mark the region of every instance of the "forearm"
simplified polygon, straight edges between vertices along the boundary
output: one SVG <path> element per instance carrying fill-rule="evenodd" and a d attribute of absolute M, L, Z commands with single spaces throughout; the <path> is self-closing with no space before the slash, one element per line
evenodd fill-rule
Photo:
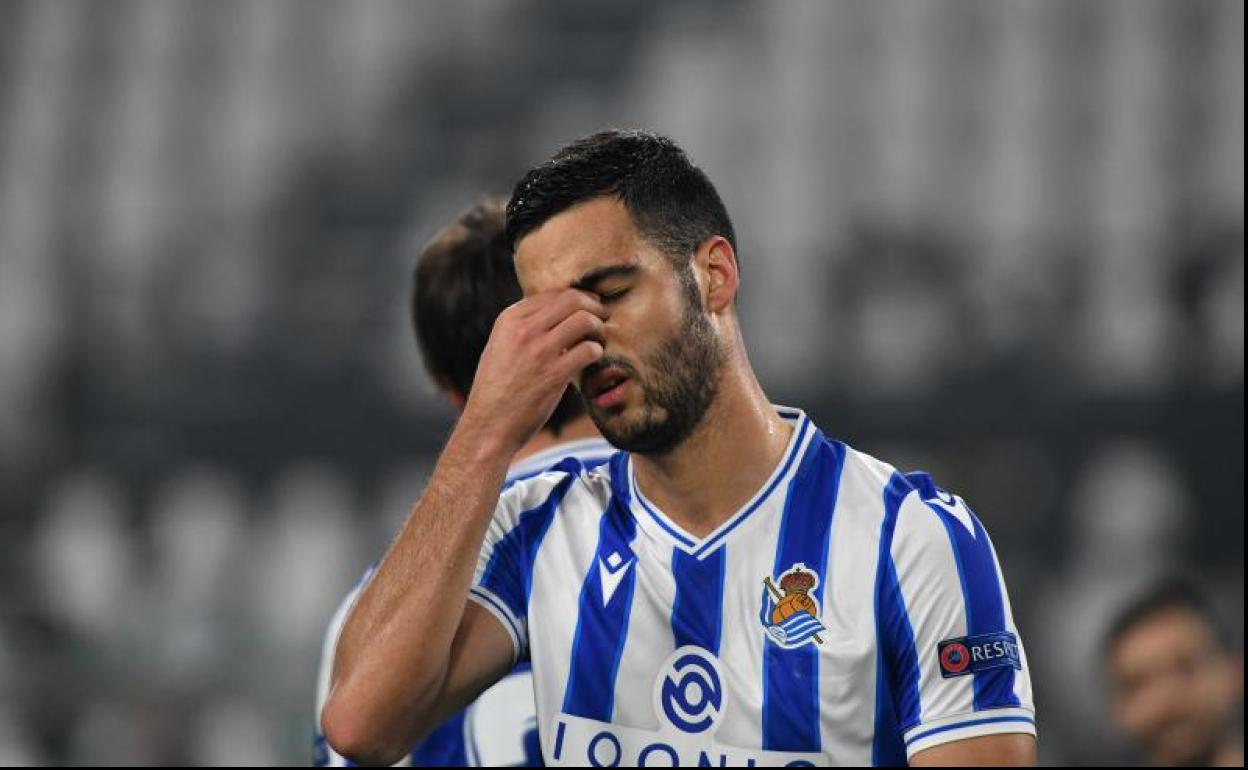
<path fill-rule="evenodd" d="M 347 620 L 338 643 L 331 694 L 324 716 L 328 736 L 336 726 L 339 740 L 354 745 L 395 744 L 400 747 L 419 729 L 442 688 L 453 640 L 460 623 L 484 534 L 496 505 L 513 450 L 472 423 L 461 421 L 449 440 L 426 489 Z"/>
<path fill-rule="evenodd" d="M 476 562 L 509 465 L 516 451 L 544 425 L 568 384 L 587 366 L 602 357 L 604 321 L 610 315 L 593 295 L 573 289 L 545 292 L 517 303 L 500 313 L 480 361 L 464 412 L 440 458 L 428 486 L 350 616 L 340 638 L 329 700 L 321 717 L 327 739 L 340 753 L 357 761 L 386 762 L 402 757 L 409 741 L 437 717 L 434 702 L 451 703 L 502 675 L 510 659 L 497 634 L 477 633 L 457 639 Z M 453 646 L 461 653 L 458 660 L 451 659 Z"/>

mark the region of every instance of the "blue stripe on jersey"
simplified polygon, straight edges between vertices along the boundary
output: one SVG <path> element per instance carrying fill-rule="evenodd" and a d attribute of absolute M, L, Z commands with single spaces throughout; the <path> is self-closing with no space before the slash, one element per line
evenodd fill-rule
<path fill-rule="evenodd" d="M 566 471 L 567 475 L 554 488 L 543 503 L 520 514 L 517 525 L 496 544 L 479 583 L 506 604 L 516 618 L 526 618 L 528 602 L 532 586 L 532 567 L 538 549 L 560 503 L 580 471 L 580 465 L 575 459 L 567 459 L 551 469 Z"/>
<path fill-rule="evenodd" d="M 786 497 L 772 577 L 778 576 L 799 562 L 818 575 L 818 583 L 810 594 L 816 605 L 822 608 L 827 579 L 831 528 L 846 448 L 839 442 L 826 441 L 817 430 L 791 484 Z M 814 752 L 821 751 L 819 692 L 819 653 L 816 642 L 788 650 L 764 638 L 762 724 L 764 750 Z"/>
<path fill-rule="evenodd" d="M 987 724 L 1010 722 L 1016 722 L 1035 725 L 1034 719 L 1024 716 L 1003 716 L 984 718 L 937 727 L 914 735 L 905 743 L 907 747 L 917 741 L 935 734 L 948 731 Z"/>
<path fill-rule="evenodd" d="M 329 748 L 325 737 L 317 729 L 314 733 L 314 743 L 312 765 L 314 767 L 327 767 L 329 764 Z"/>
<path fill-rule="evenodd" d="M 470 766 L 464 736 L 464 724 L 466 711 L 461 711 L 434 730 L 425 740 L 411 751 L 409 755 L 412 767 L 463 767 Z"/>
<path fill-rule="evenodd" d="M 972 512 L 966 507 L 974 532 L 969 531 L 959 519 L 936 503 L 928 502 L 929 507 L 939 516 L 948 532 L 961 580 L 967 619 L 967 636 L 974 636 L 1006 631 L 1005 609 L 995 560 L 987 533 Z M 974 674 L 974 707 L 976 711 L 994 708 L 1020 705 L 1014 691 L 1015 675 L 1012 666 L 991 668 Z M 906 476 L 927 501 L 936 496 L 938 488 L 926 473 L 910 473 Z"/>
<path fill-rule="evenodd" d="M 672 572 L 676 587 L 671 622 L 676 648 L 688 645 L 697 645 L 717 656 L 722 635 L 723 597 L 726 561 L 724 549 L 719 549 L 700 560 L 678 549 L 673 549 Z"/>
<path fill-rule="evenodd" d="M 629 545 L 636 535 L 636 524 L 628 510 L 627 499 L 614 494 L 600 520 L 600 537 L 595 559 L 589 566 L 579 597 L 577 620 L 562 711 L 568 714 L 606 722 L 611 721 L 614 705 L 615 682 L 627 634 L 637 572 L 636 558 Z M 604 602 L 604 586 L 607 576 L 619 570 L 626 570 L 609 602 Z M 622 454 L 612 459 L 611 474 L 620 473 L 626 456 Z M 612 557 L 617 553 L 620 559 L 612 568 Z"/>
<path fill-rule="evenodd" d="M 872 752 L 872 766 L 903 766 L 907 764 L 902 738 L 903 726 L 912 726 L 920 721 L 919 668 L 915 640 L 891 553 L 893 539 L 901 503 L 912 489 L 904 476 L 895 472 L 883 492 L 884 515 L 881 527 L 875 594 L 877 651 L 875 725 Z"/>

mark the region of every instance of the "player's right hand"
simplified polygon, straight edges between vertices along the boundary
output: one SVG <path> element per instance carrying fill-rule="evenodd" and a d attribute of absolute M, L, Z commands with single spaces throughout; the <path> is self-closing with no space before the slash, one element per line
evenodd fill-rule
<path fill-rule="evenodd" d="M 604 352 L 604 324 L 609 316 L 609 310 L 591 293 L 575 289 L 547 291 L 527 298 L 509 307 L 498 316 L 479 362 L 462 419 L 485 429 L 504 442 L 503 446 L 513 453 L 541 429 L 555 409 L 567 386 L 577 378 L 582 369 L 600 359 Z"/>

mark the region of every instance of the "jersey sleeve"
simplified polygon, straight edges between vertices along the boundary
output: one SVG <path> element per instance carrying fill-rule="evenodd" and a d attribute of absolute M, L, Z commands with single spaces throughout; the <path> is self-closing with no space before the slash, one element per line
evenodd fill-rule
<path fill-rule="evenodd" d="M 515 662 L 528 657 L 527 617 L 533 566 L 539 545 L 575 475 L 575 470 L 562 464 L 544 473 L 507 486 L 501 497 L 484 539 L 469 597 L 497 618 L 512 640 Z"/>
<path fill-rule="evenodd" d="M 893 530 L 878 592 L 881 644 L 887 665 L 889 690 L 907 760 L 919 752 L 947 742 L 1000 733 L 1036 733 L 1030 681 L 1021 639 L 1013 620 L 1003 576 L 988 534 L 963 500 L 938 488 L 926 474 L 908 474 L 889 487 L 893 494 Z"/>

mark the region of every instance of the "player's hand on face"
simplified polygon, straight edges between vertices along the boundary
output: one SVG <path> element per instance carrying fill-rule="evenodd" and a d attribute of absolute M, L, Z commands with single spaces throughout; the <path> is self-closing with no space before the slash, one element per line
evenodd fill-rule
<path fill-rule="evenodd" d="M 495 431 L 516 450 L 537 432 L 549 418 L 569 383 L 577 378 L 582 369 L 603 356 L 604 324 L 610 313 L 594 294 L 575 289 L 545 291 L 508 307 L 498 316 L 479 363 L 464 413 L 464 419 L 478 421 Z"/>

